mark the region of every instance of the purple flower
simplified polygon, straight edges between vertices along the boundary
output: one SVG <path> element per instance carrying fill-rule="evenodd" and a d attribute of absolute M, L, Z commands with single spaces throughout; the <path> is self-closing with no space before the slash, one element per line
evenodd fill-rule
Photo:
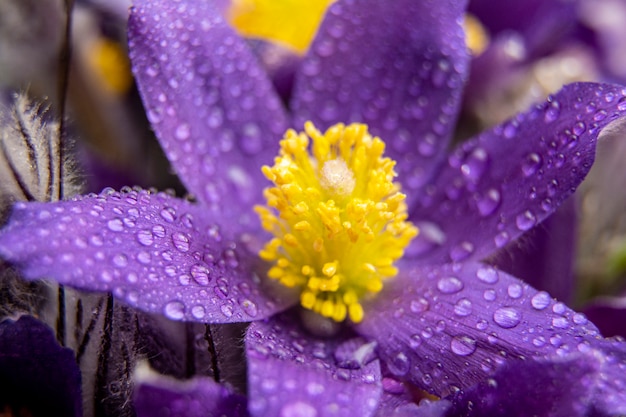
<path fill-rule="evenodd" d="M 588 396 L 581 397 L 580 414 L 596 407 L 599 413 L 626 412 L 626 402 L 619 390 L 623 372 L 612 385 L 584 375 L 604 375 L 603 363 L 624 366 L 623 358 L 607 348 L 594 325 L 550 296 L 481 261 L 546 219 L 574 190 L 590 169 L 599 132 L 626 112 L 626 90 L 614 85 L 572 84 L 539 105 L 447 152 L 468 67 L 461 20 L 465 4 L 454 1 L 398 1 L 391 6 L 375 1 L 338 1 L 331 7 L 295 78 L 289 111 L 285 110 L 265 73 L 247 47 L 208 2 L 136 2 L 129 25 L 131 58 L 148 115 L 164 150 L 195 202 L 142 190 L 107 191 L 57 203 L 18 203 L 0 237 L 0 255 L 21 269 L 28 279 L 50 277 L 61 283 L 92 291 L 109 291 L 132 306 L 177 320 L 222 323 L 253 321 L 245 336 L 248 365 L 248 409 L 251 415 L 371 415 L 398 402 L 394 391 L 411 403 L 405 387 L 415 386 L 441 397 L 471 389 L 493 375 L 533 375 L 545 368 L 536 363 L 556 363 L 545 378 L 560 376 L 566 360 L 574 370 L 568 374 Z M 289 126 L 301 126 L 308 119 L 322 130 L 338 122 L 362 122 L 387 142 L 387 155 L 397 161 L 398 178 L 407 196 L 409 218 L 421 231 L 397 265 L 399 272 L 375 297 L 362 299 L 364 317 L 328 339 L 312 336 L 302 325 L 296 309 L 280 313 L 298 303 L 298 288 L 285 288 L 265 278 L 268 267 L 257 255 L 267 238 L 253 212 L 267 184 L 260 170 L 276 153 L 278 140 Z M 608 393 L 603 402 L 596 401 L 595 393 Z"/>
<path fill-rule="evenodd" d="M 51 329 L 31 316 L 22 316 L 17 321 L 5 320 L 0 323 L 0 409 L 9 415 L 27 415 L 36 417 L 49 415 L 82 416 L 81 383 L 80 373 L 72 351 L 59 345 L 55 339 Z"/>

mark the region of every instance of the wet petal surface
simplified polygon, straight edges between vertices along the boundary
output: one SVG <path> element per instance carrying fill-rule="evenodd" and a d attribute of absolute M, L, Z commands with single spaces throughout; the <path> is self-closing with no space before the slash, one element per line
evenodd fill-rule
<path fill-rule="evenodd" d="M 310 416 L 341 416 L 348 415 L 371 416 L 376 408 L 382 389 L 379 365 L 373 354 L 375 346 L 360 340 L 352 341 L 344 338 L 322 339 L 312 337 L 302 329 L 292 311 L 265 321 L 251 323 L 246 335 L 246 347 L 248 360 L 249 410 L 253 416 L 279 415 L 287 417 Z M 350 351 L 355 360 L 346 360 Z"/>
<path fill-rule="evenodd" d="M 515 360 L 534 356 L 563 355 L 585 349 L 599 338 L 598 330 L 581 314 L 573 312 L 563 304 L 555 301 L 545 292 L 540 292 L 511 276 L 488 265 L 468 263 L 462 265 L 416 268 L 402 272 L 395 281 L 388 284 L 378 297 L 364 307 L 365 315 L 363 322 L 355 327 L 356 331 L 366 337 L 378 341 L 378 352 L 388 371 L 399 379 L 407 380 L 436 395 L 445 395 L 459 388 L 466 388 L 490 375 L 498 364 L 508 359 Z"/>
<path fill-rule="evenodd" d="M 608 416 L 623 415 L 626 409 L 624 372 L 626 365 L 623 347 L 616 344 L 606 343 L 600 350 L 592 349 L 584 353 L 578 353 L 559 358 L 509 362 L 503 365 L 494 376 L 455 396 L 453 403 L 455 405 L 448 415 L 479 416 L 491 415 L 522 416 L 534 415 L 585 416 Z"/>
<path fill-rule="evenodd" d="M 374 1 L 339 1 L 330 7 L 315 39 L 296 77 L 292 106 L 295 127 L 300 128 L 307 119 L 323 130 L 336 122 L 367 122 L 372 133 L 381 137 L 387 144 L 387 155 L 398 161 L 399 179 L 408 190 L 420 188 L 429 180 L 434 168 L 441 160 L 456 120 L 461 89 L 467 68 L 467 55 L 463 32 L 460 22 L 464 6 L 464 1 L 421 1 L 401 0 L 391 4 Z"/>
<path fill-rule="evenodd" d="M 16 204 L 8 226 L 0 233 L 0 255 L 20 268 L 28 279 L 51 278 L 62 284 L 93 291 L 111 291 L 115 297 L 143 310 L 163 314 L 170 319 L 205 322 L 242 322 L 266 317 L 282 309 L 294 300 L 262 289 L 260 276 L 264 270 L 257 257 L 249 252 L 244 242 L 230 239 L 226 232 L 206 219 L 204 211 L 197 206 L 161 193 L 153 194 L 147 191 L 120 192 L 108 191 L 100 195 L 82 197 L 72 201 L 49 204 Z"/>
<path fill-rule="evenodd" d="M 197 1 L 185 3 L 171 1 L 157 2 L 143 0 L 135 2 L 129 22 L 129 48 L 134 71 L 149 119 L 167 156 L 185 185 L 215 216 L 228 221 L 232 228 L 252 229 L 259 225 L 250 208 L 259 201 L 265 181 L 260 173 L 261 164 L 270 162 L 277 149 L 278 141 L 286 129 L 287 121 L 283 108 L 266 75 L 242 39 L 236 35 L 210 2 Z"/>
<path fill-rule="evenodd" d="M 532 228 L 552 213 L 578 186 L 589 170 L 594 159 L 596 142 L 602 128 L 626 114 L 626 91 L 619 86 L 584 83 L 569 84 L 541 105 L 535 107 L 461 145 L 448 157 L 448 162 L 434 183 L 428 186 L 410 216 L 423 233 L 414 240 L 407 253 L 426 264 L 484 258 Z"/>

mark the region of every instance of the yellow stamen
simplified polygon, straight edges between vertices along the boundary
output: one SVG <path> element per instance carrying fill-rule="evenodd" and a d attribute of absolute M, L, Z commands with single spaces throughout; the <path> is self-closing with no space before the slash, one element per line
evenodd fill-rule
<path fill-rule="evenodd" d="M 265 190 L 267 207 L 257 205 L 256 210 L 260 217 L 263 227 L 274 235 L 260 252 L 260 256 L 273 264 L 267 276 L 291 287 L 297 286 L 302 289 L 300 300 L 303 307 L 339 322 L 349 317 L 352 322 L 360 322 L 363 318 L 362 300 L 381 291 L 384 282 L 398 274 L 394 264 L 403 254 L 405 248 L 418 231 L 407 219 L 407 208 L 399 184 L 395 183 L 394 161 L 383 156 L 385 145 L 380 139 L 369 134 L 366 126 L 361 124 L 335 125 L 322 134 L 308 121 L 302 134 L 289 129 L 280 143 L 281 150 L 272 167 L 264 166 L 263 173 L 275 186 Z"/>
<path fill-rule="evenodd" d="M 464 19 L 464 24 L 466 36 L 466 43 L 472 54 L 472 55 L 477 56 L 481 54 L 487 47 L 489 43 L 489 35 L 484 27 L 476 17 L 467 13 Z"/>
<path fill-rule="evenodd" d="M 126 93 L 132 85 L 133 80 L 130 68 L 130 63 L 126 54 L 121 45 L 113 41 L 103 38 L 101 38 L 95 41 L 88 57 L 91 68 L 96 73 L 105 89 L 109 92 L 118 95 Z"/>
<path fill-rule="evenodd" d="M 336 0 L 232 0 L 228 13 L 228 19 L 233 27 L 243 36 L 257 38 L 278 43 L 300 54 L 306 52 L 318 28 L 327 9 Z"/>

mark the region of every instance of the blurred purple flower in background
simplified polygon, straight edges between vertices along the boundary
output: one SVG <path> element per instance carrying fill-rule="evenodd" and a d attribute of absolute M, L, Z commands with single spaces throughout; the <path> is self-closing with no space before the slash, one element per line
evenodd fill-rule
<path fill-rule="evenodd" d="M 210 323 L 252 322 L 245 335 L 248 369 L 248 413 L 260 416 L 384 415 L 423 412 L 432 415 L 510 414 L 524 405 L 535 414 L 606 415 L 626 413 L 624 345 L 603 339 L 593 324 L 551 297 L 483 261 L 548 217 L 576 188 L 591 167 L 599 132 L 626 113 L 626 91 L 619 86 L 585 83 L 571 84 L 542 103 L 479 135 L 447 153 L 467 75 L 467 56 L 461 24 L 465 3 L 456 1 L 398 1 L 391 6 L 372 1 L 339 1 L 333 4 L 295 75 L 293 93 L 285 110 L 267 75 L 243 40 L 234 33 L 210 2 L 136 2 L 129 23 L 131 60 L 149 118 L 165 152 L 195 202 L 140 189 L 110 190 L 57 203 L 18 203 L 0 237 L 0 254 L 31 279 L 46 277 L 83 290 L 108 291 L 132 306 L 173 319 Z M 284 289 L 266 279 L 267 265 L 256 255 L 268 236 L 261 229 L 252 207 L 261 203 L 266 182 L 260 167 L 271 162 L 285 129 L 310 120 L 323 130 L 337 123 L 362 122 L 387 143 L 386 153 L 397 162 L 398 178 L 407 197 L 409 219 L 420 231 L 397 264 L 399 272 L 375 297 L 362 299 L 364 317 L 356 323 L 338 324 L 298 314 L 296 288 Z M 162 413 L 198 415 L 229 410 L 242 414 L 243 397 L 204 378 L 180 383 L 139 372 L 136 404 L 138 415 L 152 415 L 153 397 L 163 401 Z M 412 392 L 415 387 L 446 399 L 417 407 Z M 323 337 L 309 333 L 327 324 L 335 331 Z"/>

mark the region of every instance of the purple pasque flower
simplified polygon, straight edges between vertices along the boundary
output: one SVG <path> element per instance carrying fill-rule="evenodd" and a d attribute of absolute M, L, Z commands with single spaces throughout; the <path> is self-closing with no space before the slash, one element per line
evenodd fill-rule
<path fill-rule="evenodd" d="M 568 357 L 589 349 L 607 362 L 598 330 L 582 316 L 513 277 L 481 261 L 548 217 L 576 188 L 592 164 L 599 131 L 626 113 L 625 90 L 615 85 L 571 84 L 538 106 L 474 138 L 445 155 L 456 119 L 467 63 L 461 20 L 465 3 L 400 1 L 391 6 L 374 1 L 338 1 L 332 6 L 296 76 L 289 112 L 283 108 L 267 77 L 246 46 L 208 2 L 154 2 L 137 0 L 128 25 L 132 62 L 151 123 L 170 161 L 196 202 L 142 190 L 124 189 L 50 204 L 18 203 L 0 237 L 0 255 L 21 269 L 28 279 L 51 277 L 60 283 L 95 291 L 109 291 L 132 306 L 177 320 L 223 323 L 253 321 L 246 334 L 248 365 L 248 409 L 252 415 L 371 415 L 390 401 L 388 378 L 421 388 L 441 397 L 473 386 L 494 373 L 504 363 Z M 324 129 L 338 122 L 363 122 L 387 142 L 387 155 L 396 160 L 399 180 L 406 194 L 410 218 L 421 231 L 398 264 L 399 272 L 373 299 L 363 299 L 363 320 L 326 340 L 310 335 L 292 311 L 278 314 L 298 302 L 296 290 L 281 288 L 264 277 L 268 267 L 256 256 L 266 238 L 251 208 L 262 201 L 262 189 L 267 185 L 259 169 L 275 155 L 277 140 L 288 126 L 300 126 L 307 119 Z M 624 411 L 624 399 L 613 392 L 601 412 Z M 594 379 L 581 384 L 591 396 L 598 388 Z"/>
<path fill-rule="evenodd" d="M 31 316 L 25 315 L 16 320 L 7 319 L 0 322 L 0 408 L 5 415 L 31 416 L 36 417 L 49 415 L 82 416 L 81 377 L 73 352 L 69 349 L 60 346 L 56 340 L 52 331 L 48 326 Z"/>

